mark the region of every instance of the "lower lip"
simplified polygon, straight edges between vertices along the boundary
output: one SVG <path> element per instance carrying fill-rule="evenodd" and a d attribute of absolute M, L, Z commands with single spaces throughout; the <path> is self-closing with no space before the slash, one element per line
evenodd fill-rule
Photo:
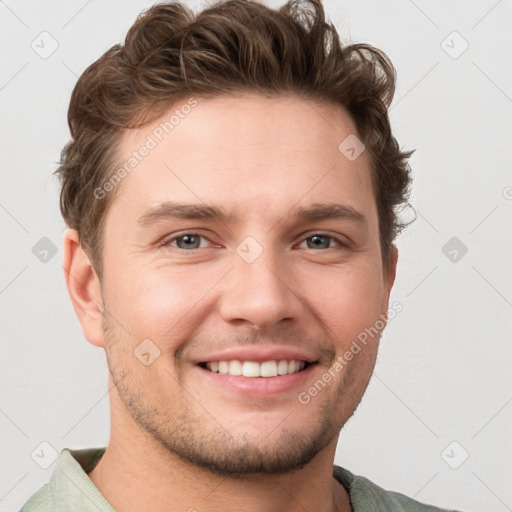
<path fill-rule="evenodd" d="M 208 382 L 215 386 L 219 386 L 227 390 L 236 392 L 243 395 L 250 395 L 261 394 L 267 396 L 271 396 L 285 393 L 304 386 L 306 381 L 318 365 L 313 363 L 303 370 L 299 372 L 275 377 L 253 377 L 235 376 L 228 374 L 222 374 L 210 371 L 199 366 L 195 366 L 201 373 L 203 378 L 207 379 Z"/>

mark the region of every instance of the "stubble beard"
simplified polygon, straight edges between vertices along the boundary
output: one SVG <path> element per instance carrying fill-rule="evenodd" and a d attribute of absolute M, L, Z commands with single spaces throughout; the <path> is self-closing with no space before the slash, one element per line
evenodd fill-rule
<path fill-rule="evenodd" d="M 215 410 L 211 411 L 197 403 L 184 388 L 177 383 L 182 395 L 175 401 L 179 403 L 178 413 L 161 407 L 167 400 L 155 398 L 155 393 L 139 378 L 133 377 L 131 365 L 141 364 L 130 351 L 127 335 L 106 314 L 103 318 L 107 361 L 118 395 L 134 422 L 155 441 L 164 452 L 178 457 L 184 462 L 218 475 L 242 478 L 249 475 L 279 475 L 299 470 L 309 463 L 338 435 L 343 425 L 353 413 L 359 402 L 345 411 L 340 425 L 339 408 L 348 409 L 343 402 L 354 400 L 346 388 L 351 388 L 355 375 L 355 365 L 348 365 L 335 393 L 328 388 L 323 390 L 312 401 L 316 410 L 312 410 L 314 420 L 302 428 L 286 429 L 286 419 L 277 427 L 268 425 L 268 434 L 251 439 L 247 432 L 232 434 L 222 425 L 230 422 L 215 417 Z M 173 383 L 178 382 L 171 375 Z M 310 407 L 309 403 L 301 406 Z"/>

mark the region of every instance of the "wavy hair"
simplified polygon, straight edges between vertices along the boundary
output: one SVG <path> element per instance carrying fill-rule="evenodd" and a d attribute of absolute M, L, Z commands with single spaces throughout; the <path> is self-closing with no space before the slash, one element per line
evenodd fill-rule
<path fill-rule="evenodd" d="M 326 22 L 321 0 L 293 0 L 275 10 L 254 1 L 228 0 L 196 13 L 179 2 L 155 5 L 139 15 L 127 34 L 123 45 L 114 45 L 82 73 L 72 92 L 68 114 L 71 139 L 61 151 L 59 166 L 55 173 L 61 181 L 60 209 L 68 226 L 78 231 L 81 245 L 89 254 L 96 271 L 101 279 L 104 217 L 115 193 L 98 200 L 93 192 L 112 176 L 116 169 L 116 152 L 123 130 L 136 128 L 160 116 L 175 103 L 191 96 L 207 97 L 254 92 L 269 96 L 292 93 L 304 98 L 343 106 L 351 116 L 370 156 L 372 181 L 378 213 L 380 242 L 384 268 L 388 265 L 392 242 L 404 226 L 398 215 L 399 209 L 407 202 L 411 179 L 408 159 L 413 152 L 402 152 L 391 132 L 388 110 L 394 94 L 396 75 L 392 62 L 381 50 L 367 44 L 342 44 L 334 24 Z"/>

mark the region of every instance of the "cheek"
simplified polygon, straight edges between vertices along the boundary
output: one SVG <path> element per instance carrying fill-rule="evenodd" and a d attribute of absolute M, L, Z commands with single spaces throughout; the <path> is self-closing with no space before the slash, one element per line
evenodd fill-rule
<path fill-rule="evenodd" d="M 218 277 L 192 270 L 190 266 L 184 266 L 171 272 L 164 268 L 132 268 L 130 275 L 109 284 L 107 295 L 111 312 L 126 328 L 135 342 L 148 338 L 155 342 L 163 352 L 172 352 L 175 348 L 171 340 L 179 340 L 190 335 L 191 323 L 201 309 L 202 301 L 217 281 Z"/>
<path fill-rule="evenodd" d="M 328 334 L 333 337 L 338 346 L 338 350 L 342 350 L 367 329 L 374 325 L 382 313 L 381 308 L 383 293 L 383 283 L 379 272 L 375 270 L 374 264 L 355 268 L 348 266 L 335 269 L 331 267 L 322 272 L 317 269 L 302 273 L 303 282 L 307 284 L 303 295 L 314 310 L 315 315 L 320 319 L 325 326 Z"/>

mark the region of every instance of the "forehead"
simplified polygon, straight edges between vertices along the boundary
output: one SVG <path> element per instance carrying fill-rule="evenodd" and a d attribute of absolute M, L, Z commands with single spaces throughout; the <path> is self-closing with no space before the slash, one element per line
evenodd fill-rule
<path fill-rule="evenodd" d="M 266 97 L 255 94 L 246 94 L 239 97 L 189 98 L 177 103 L 157 119 L 140 128 L 123 132 L 118 149 L 118 166 L 127 169 L 114 203 L 130 204 L 133 211 L 177 198 L 192 203 L 200 202 L 230 205 L 237 211 L 259 210 L 260 216 L 272 212 L 278 213 L 278 202 L 285 210 L 298 203 L 316 203 L 340 201 L 351 207 L 366 210 L 369 218 L 375 214 L 368 158 L 365 151 L 355 160 L 348 159 L 340 149 L 344 141 L 356 136 L 356 127 L 350 116 L 341 106 L 310 101 L 294 96 Z"/>

